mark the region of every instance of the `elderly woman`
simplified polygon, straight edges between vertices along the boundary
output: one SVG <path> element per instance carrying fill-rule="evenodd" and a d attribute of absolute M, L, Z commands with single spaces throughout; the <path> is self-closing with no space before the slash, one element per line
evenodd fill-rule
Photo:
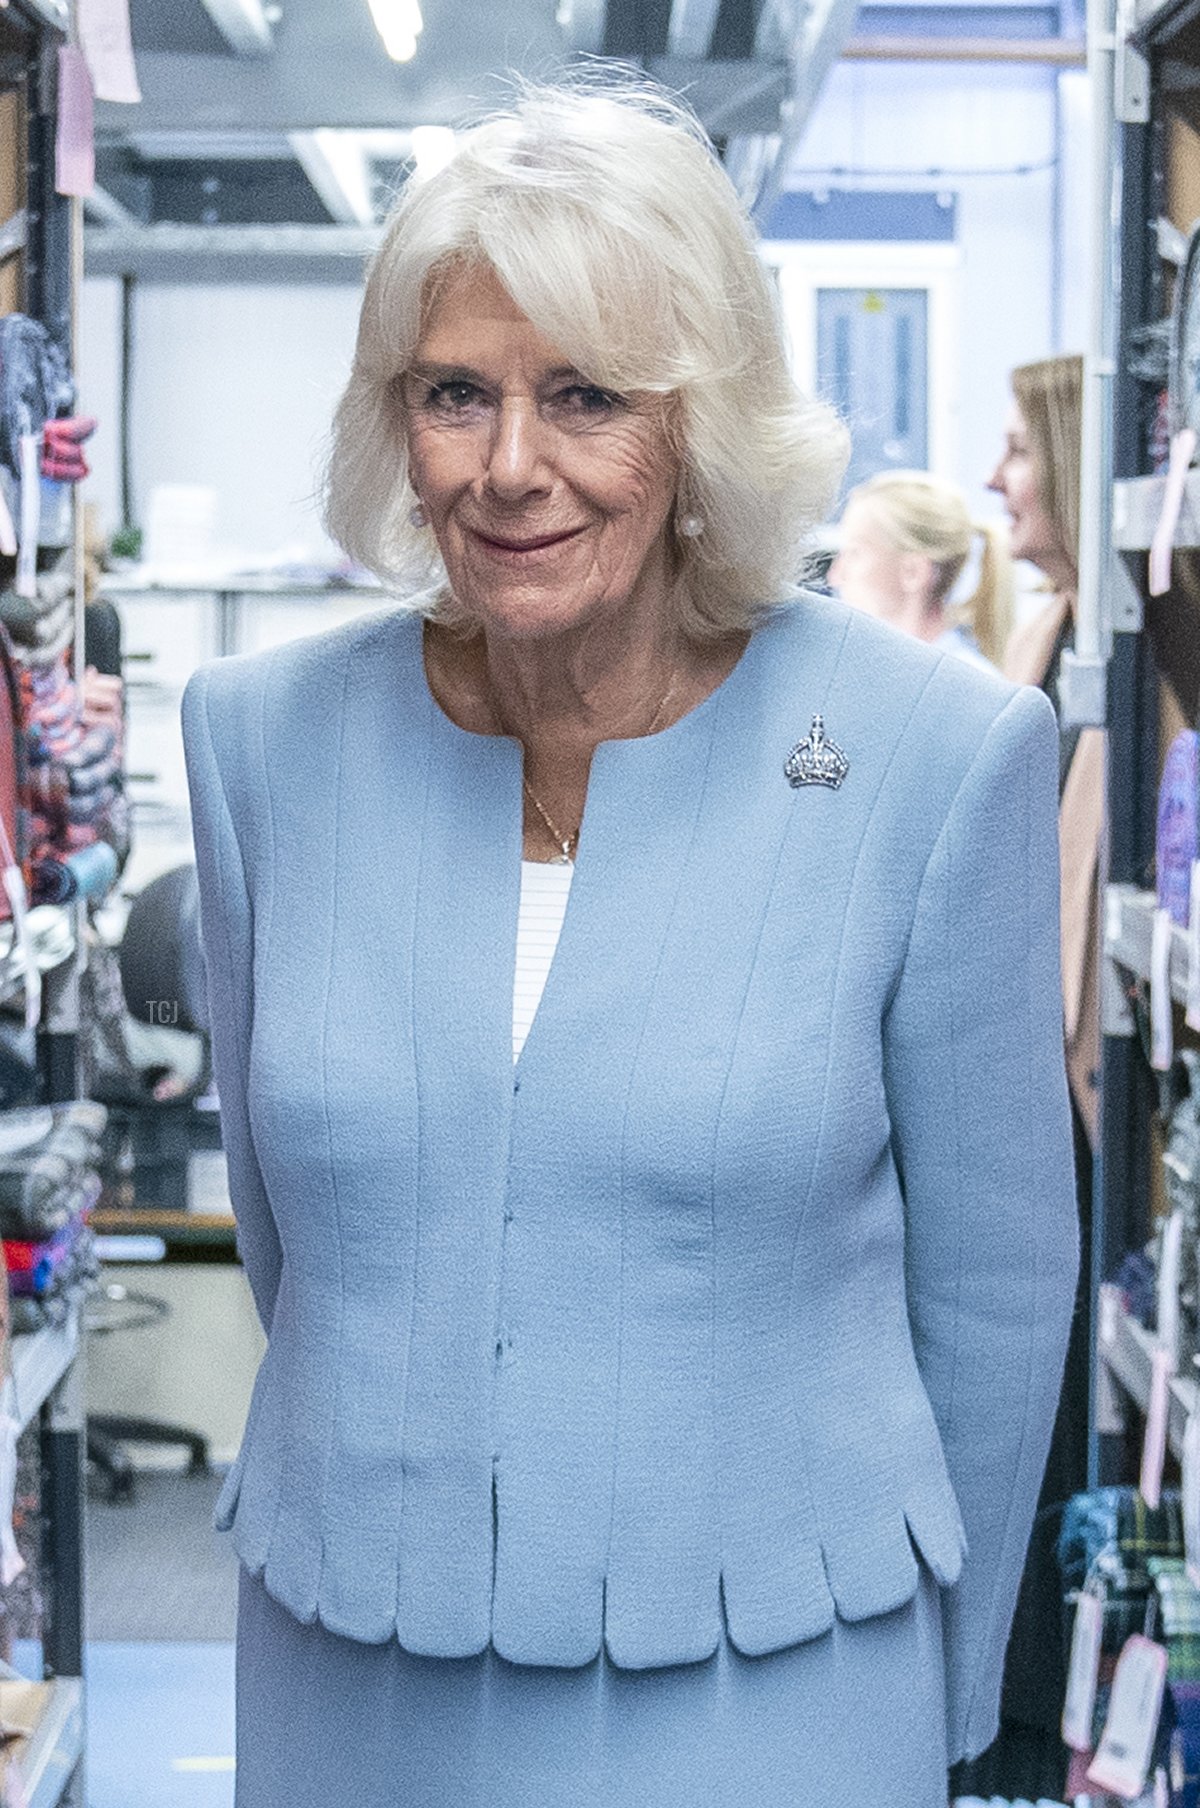
<path fill-rule="evenodd" d="M 240 1808 L 346 1802 L 426 1808 L 936 1808 L 948 1764 L 992 1738 L 1005 1637 L 1050 1429 L 1075 1271 L 1069 1135 L 1057 996 L 1055 729 L 1050 706 L 792 585 L 803 529 L 828 500 L 844 455 L 841 428 L 794 390 L 767 281 L 732 190 L 691 118 L 652 96 L 549 89 L 467 134 L 447 169 L 402 194 L 372 269 L 331 460 L 329 523 L 349 550 L 397 587 L 423 562 L 429 587 L 410 600 L 298 645 L 202 668 L 184 699 L 217 1069 L 243 1257 L 269 1339 L 243 1444 L 219 1505 L 240 1557 L 238 1790 Z"/>

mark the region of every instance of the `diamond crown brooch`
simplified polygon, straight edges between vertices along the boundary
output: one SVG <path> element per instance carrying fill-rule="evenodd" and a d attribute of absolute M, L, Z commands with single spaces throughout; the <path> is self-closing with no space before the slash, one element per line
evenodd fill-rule
<path fill-rule="evenodd" d="M 787 779 L 792 786 L 822 785 L 835 790 L 840 787 L 849 770 L 849 762 L 840 747 L 826 736 L 822 715 L 816 714 L 809 735 L 794 746 L 788 756 L 784 768 Z"/>

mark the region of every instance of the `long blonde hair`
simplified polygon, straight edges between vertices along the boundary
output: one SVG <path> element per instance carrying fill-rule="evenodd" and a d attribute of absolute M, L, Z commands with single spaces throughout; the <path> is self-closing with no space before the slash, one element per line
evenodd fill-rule
<path fill-rule="evenodd" d="M 979 574 L 973 595 L 949 609 L 949 620 L 970 630 L 981 652 L 998 667 L 1013 625 L 1014 593 L 1011 562 L 1004 530 L 990 523 L 974 523 L 962 492 L 956 486 L 925 471 L 888 470 L 855 487 L 851 499 L 866 507 L 885 540 L 900 553 L 917 553 L 930 560 L 935 574 L 929 601 L 944 607 L 963 571 L 976 539 L 980 542 Z"/>
<path fill-rule="evenodd" d="M 1075 353 L 1038 361 L 1013 369 L 1011 381 L 1014 397 L 1026 427 L 1044 508 L 1056 529 L 1065 552 L 1077 568 L 1079 552 L 1079 506 L 1081 481 L 1083 358 Z"/>

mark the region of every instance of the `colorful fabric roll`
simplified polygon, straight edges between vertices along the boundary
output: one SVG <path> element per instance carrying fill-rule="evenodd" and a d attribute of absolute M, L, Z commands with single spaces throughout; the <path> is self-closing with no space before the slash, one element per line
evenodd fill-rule
<path fill-rule="evenodd" d="M 72 1267 L 76 1249 L 83 1238 L 90 1234 L 83 1219 L 77 1216 L 48 1242 L 34 1243 L 4 1239 L 3 1246 L 10 1293 L 19 1296 L 26 1295 L 41 1296 L 54 1290 L 63 1275 Z"/>
<path fill-rule="evenodd" d="M 1180 1559 L 1149 1558 L 1147 1567 L 1153 1579 L 1158 1605 L 1160 1635 L 1168 1650 L 1168 1682 L 1200 1683 L 1200 1593 L 1188 1577 L 1184 1562 Z"/>

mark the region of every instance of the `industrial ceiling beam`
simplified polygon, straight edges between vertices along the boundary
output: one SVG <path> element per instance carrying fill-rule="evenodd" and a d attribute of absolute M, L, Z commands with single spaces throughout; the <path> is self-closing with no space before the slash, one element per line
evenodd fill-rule
<path fill-rule="evenodd" d="M 274 47 L 272 28 L 261 0 L 200 0 L 203 7 L 234 53 L 239 56 L 262 56 L 270 54 Z"/>
<path fill-rule="evenodd" d="M 781 59 L 754 58 L 737 61 L 717 61 L 668 56 L 648 60 L 648 72 L 665 86 L 681 94 L 690 105 L 711 137 L 720 140 L 736 134 L 774 133 L 780 130 L 780 109 L 788 94 L 789 76 L 788 64 Z"/>
<path fill-rule="evenodd" d="M 319 131 L 310 133 L 292 133 L 289 138 L 290 147 L 306 176 L 334 221 L 345 224 L 370 225 L 374 220 L 371 167 L 359 135 L 351 132 Z"/>
<path fill-rule="evenodd" d="M 702 58 L 708 55 L 721 0 L 673 0 L 668 38 L 668 52 L 681 57 Z"/>
<path fill-rule="evenodd" d="M 777 41 L 781 35 L 790 48 L 791 90 L 782 113 L 780 136 L 754 203 L 754 214 L 760 225 L 770 216 L 786 182 L 788 170 L 827 76 L 851 36 L 860 0 L 777 0 L 765 8 L 760 22 L 760 40 Z"/>
<path fill-rule="evenodd" d="M 762 0 L 721 0 L 709 47 L 709 54 L 716 59 L 742 59 L 752 57 L 756 52 L 759 21 L 762 10 Z"/>
<path fill-rule="evenodd" d="M 993 63 L 1041 65 L 1063 68 L 1086 68 L 1086 46 L 1083 40 L 1070 38 L 1023 39 L 889 36 L 857 36 L 850 39 L 841 51 L 842 60 Z"/>
<path fill-rule="evenodd" d="M 36 24 L 47 25 L 61 32 L 65 35 L 70 27 L 70 11 L 66 0 L 17 0 L 17 11 Z"/>
<path fill-rule="evenodd" d="M 358 226 L 180 226 L 163 224 L 130 229 L 121 227 L 88 228 L 85 232 L 85 270 L 88 276 L 133 276 L 151 282 L 295 281 L 360 283 L 365 263 L 380 241 L 383 229 Z"/>
<path fill-rule="evenodd" d="M 556 22 L 562 34 L 564 44 L 568 51 L 581 55 L 600 55 L 604 44 L 606 21 L 606 0 L 559 0 L 556 15 Z"/>
<path fill-rule="evenodd" d="M 603 54 L 608 57 L 626 60 L 643 60 L 667 54 L 672 0 L 607 0 L 604 25 Z"/>
<path fill-rule="evenodd" d="M 90 223 L 95 222 L 107 228 L 137 229 L 139 224 L 137 217 L 103 186 L 96 184 L 84 200 L 85 219 Z"/>

